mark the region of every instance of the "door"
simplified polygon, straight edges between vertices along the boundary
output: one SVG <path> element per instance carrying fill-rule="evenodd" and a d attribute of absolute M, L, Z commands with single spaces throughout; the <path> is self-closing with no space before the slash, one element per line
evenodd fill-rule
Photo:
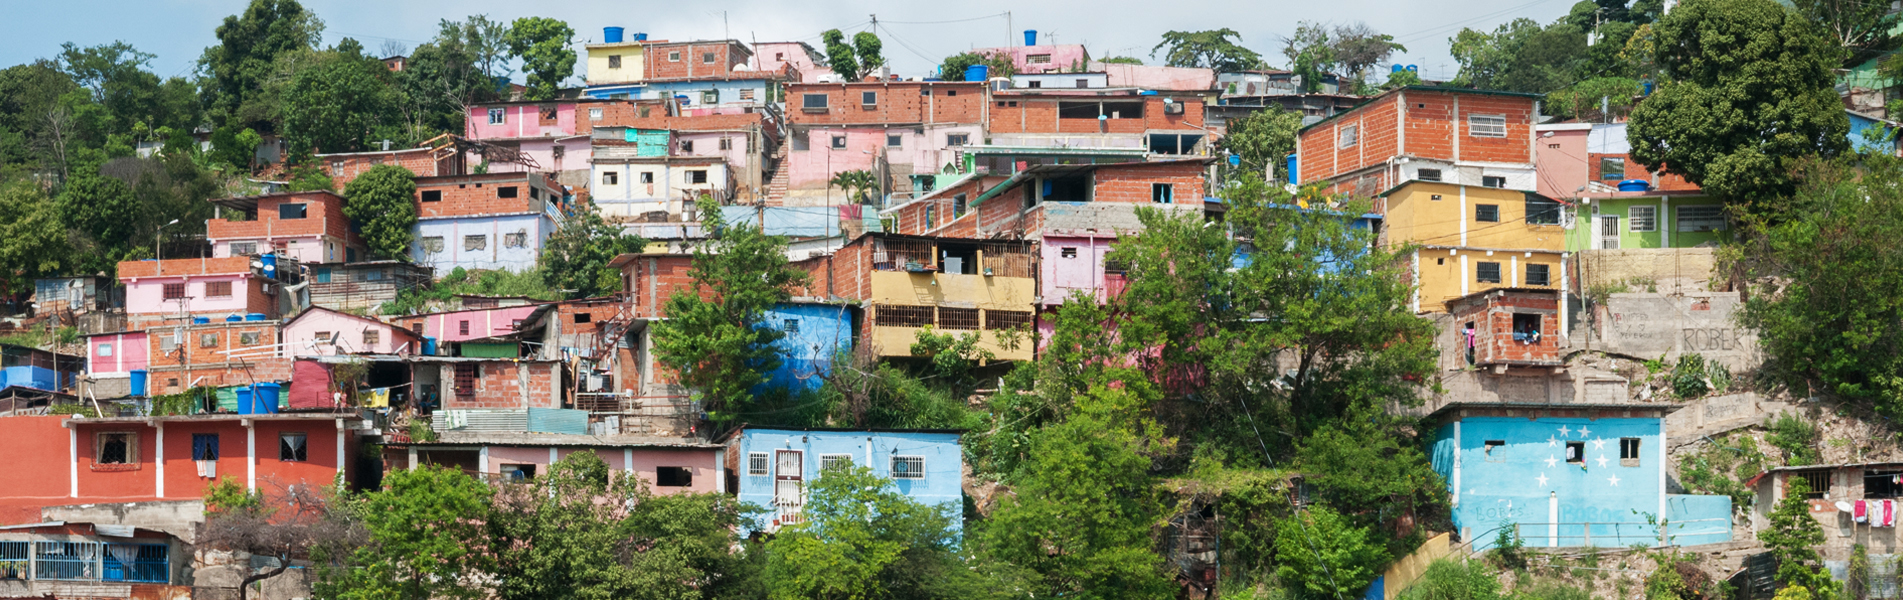
<path fill-rule="evenodd" d="M 775 489 L 773 503 L 779 513 L 778 524 L 789 524 L 799 522 L 801 509 L 803 502 L 803 452 L 792 450 L 778 450 L 776 454 L 775 469 Z"/>
<path fill-rule="evenodd" d="M 1601 215 L 1599 219 L 1598 237 L 1599 241 L 1598 247 L 1602 249 L 1619 249 L 1620 226 L 1619 225 L 1620 217 L 1613 215 Z"/>

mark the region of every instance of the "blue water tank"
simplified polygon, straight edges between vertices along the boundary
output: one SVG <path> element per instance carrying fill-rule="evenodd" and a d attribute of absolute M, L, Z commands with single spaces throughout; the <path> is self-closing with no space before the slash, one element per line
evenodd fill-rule
<path fill-rule="evenodd" d="M 623 37 L 624 27 L 604 27 L 604 34 L 603 43 L 619 43 L 623 42 Z"/>
<path fill-rule="evenodd" d="M 985 82 L 988 78 L 988 65 L 971 65 L 966 68 L 964 80 L 968 82 Z"/>
<path fill-rule="evenodd" d="M 132 370 L 130 378 L 130 395 L 137 397 L 143 397 L 147 395 L 148 373 L 146 370 Z"/>
<path fill-rule="evenodd" d="M 193 324 L 197 325 L 210 324 L 210 317 L 192 317 Z"/>
<path fill-rule="evenodd" d="M 244 318 L 245 321 L 264 321 L 269 319 L 265 313 L 247 313 Z"/>
<path fill-rule="evenodd" d="M 644 42 L 648 40 L 648 34 L 643 32 L 638 32 L 633 34 L 633 40 L 639 42 Z"/>
<path fill-rule="evenodd" d="M 269 414 L 279 412 L 282 387 L 277 383 L 259 383 L 254 386 L 253 398 L 258 408 L 257 414 Z"/>
<path fill-rule="evenodd" d="M 1654 91 L 1655 82 L 1648 80 L 1642 81 L 1642 96 L 1648 96 Z"/>
<path fill-rule="evenodd" d="M 428 356 L 433 356 L 437 354 L 437 339 L 434 337 L 423 337 L 423 349 L 422 354 Z"/>
<path fill-rule="evenodd" d="M 1645 192 L 1651 189 L 1650 183 L 1642 179 L 1627 179 L 1619 182 L 1618 187 L 1619 191 L 1624 192 Z"/>
<path fill-rule="evenodd" d="M 1394 64 L 1391 68 L 1391 73 L 1398 73 L 1407 70 L 1406 66 L 1401 64 Z"/>
<path fill-rule="evenodd" d="M 238 322 L 243 321 L 244 318 L 242 314 L 234 313 L 225 318 L 225 322 Z"/>
<path fill-rule="evenodd" d="M 277 258 L 274 253 L 267 253 L 260 256 L 261 265 L 261 270 L 264 277 L 275 279 L 277 278 Z"/>
<path fill-rule="evenodd" d="M 1037 30 L 1023 30 L 1024 38 L 1026 46 L 1037 46 Z"/>
<path fill-rule="evenodd" d="M 235 389 L 235 393 L 237 404 L 237 409 L 240 414 L 257 414 L 254 399 L 254 392 L 252 386 L 241 386 Z"/>
<path fill-rule="evenodd" d="M 1297 176 L 1298 172 L 1297 167 L 1298 164 L 1297 155 L 1293 154 L 1287 156 L 1288 183 L 1299 183 Z"/>

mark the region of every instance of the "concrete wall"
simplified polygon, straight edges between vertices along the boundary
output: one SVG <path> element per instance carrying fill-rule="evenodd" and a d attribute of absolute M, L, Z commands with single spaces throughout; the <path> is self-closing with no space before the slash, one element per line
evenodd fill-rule
<path fill-rule="evenodd" d="M 571 136 L 576 134 L 576 104 L 572 102 L 562 103 L 549 103 L 554 109 L 554 119 L 543 119 L 541 111 L 543 105 L 522 103 L 478 105 L 470 106 L 466 115 L 466 137 L 478 139 L 549 137 Z M 490 112 L 498 109 L 503 112 L 501 123 L 491 123 Z M 545 169 L 550 166 L 546 163 L 542 163 Z"/>
<path fill-rule="evenodd" d="M 1581 251 L 1577 256 L 1581 290 L 1591 290 L 1596 286 L 1625 286 L 1628 292 L 1687 293 L 1700 293 L 1710 289 L 1716 262 L 1716 248 L 1659 248 Z"/>
<path fill-rule="evenodd" d="M 572 454 L 583 452 L 595 452 L 611 470 L 640 477 L 651 492 L 661 495 L 684 493 L 716 493 L 725 488 L 719 477 L 720 449 L 704 449 L 645 447 L 617 448 L 587 448 L 532 446 L 488 446 L 487 475 L 499 475 L 505 464 L 535 465 L 538 476 L 548 473 L 549 465 Z M 686 467 L 691 472 L 691 486 L 658 486 L 657 467 Z"/>
<path fill-rule="evenodd" d="M 781 367 L 771 372 L 766 385 L 794 391 L 818 389 L 823 382 L 823 377 L 830 374 L 833 360 L 838 353 L 852 348 L 854 311 L 844 305 L 782 304 L 770 309 L 766 315 L 766 326 L 788 332 L 778 345 L 784 353 Z"/>
<path fill-rule="evenodd" d="M 1061 305 L 1076 293 L 1085 293 L 1100 302 L 1106 301 L 1109 288 L 1104 271 L 1104 261 L 1116 237 L 1062 237 L 1045 235 L 1040 246 L 1041 304 L 1045 306 Z"/>
<path fill-rule="evenodd" d="M 422 324 L 422 336 L 434 338 L 441 342 L 453 342 L 491 337 L 513 333 L 515 322 L 524 319 L 537 308 L 534 304 L 491 309 L 471 310 L 440 313 L 399 318 L 398 322 L 405 328 L 414 331 L 417 324 Z M 467 333 L 463 332 L 467 322 Z"/>
<path fill-rule="evenodd" d="M 414 233 L 413 256 L 417 263 L 433 266 L 436 277 L 441 277 L 458 267 L 466 269 L 493 269 L 522 271 L 535 267 L 542 245 L 557 227 L 554 219 L 545 213 L 525 213 L 508 215 L 426 218 L 418 220 Z M 484 236 L 484 247 L 478 250 L 465 250 L 465 236 Z M 524 233 L 524 245 L 507 247 L 505 234 Z M 441 239 L 441 252 L 430 252 L 430 238 Z"/>
<path fill-rule="evenodd" d="M 282 337 L 287 353 L 297 356 L 366 353 L 393 354 L 401 347 L 406 354 L 420 354 L 422 349 L 416 336 L 409 331 L 377 321 L 325 310 L 311 310 L 281 328 Z M 330 333 L 329 339 L 322 344 L 317 341 L 317 332 Z M 364 333 L 375 330 L 377 339 L 373 342 L 366 342 Z"/>
<path fill-rule="evenodd" d="M 850 457 L 853 465 L 870 468 L 879 476 L 891 478 L 894 456 L 923 457 L 924 477 L 919 479 L 893 479 L 893 485 L 897 491 L 918 502 L 935 507 L 955 517 L 962 509 L 962 453 L 958 434 L 949 433 L 780 430 L 751 428 L 743 431 L 734 442 L 738 445 L 738 500 L 773 509 L 775 481 L 780 475 L 775 454 L 781 451 L 798 452 L 801 458 L 802 472 L 797 476 L 805 483 L 820 478 L 821 456 L 833 455 Z M 749 453 L 766 453 L 769 471 L 761 476 L 748 472 Z M 777 528 L 791 512 L 783 508 L 762 517 L 769 530 Z M 952 527 L 961 531 L 961 520 L 952 518 Z"/>
<path fill-rule="evenodd" d="M 644 78 L 646 73 L 644 43 L 631 41 L 617 44 L 589 45 L 586 50 L 587 54 L 584 73 L 587 84 L 591 86 L 609 84 L 636 82 Z M 619 68 L 609 68 L 609 56 L 621 56 Z"/>
<path fill-rule="evenodd" d="M 1664 356 L 1667 361 L 1675 361 L 1685 353 L 1697 353 L 1737 370 L 1752 368 L 1763 360 L 1757 348 L 1757 333 L 1739 326 L 1733 321 L 1739 302 L 1737 292 L 1689 292 L 1679 295 L 1629 293 L 1613 294 L 1608 298 L 1595 348 L 1648 359 Z"/>
<path fill-rule="evenodd" d="M 1397 190 L 1386 198 L 1386 233 L 1389 243 L 1414 242 L 1426 245 L 1471 247 L 1498 249 L 1561 251 L 1566 249 L 1566 231 L 1561 225 L 1527 224 L 1527 198 L 1524 192 L 1516 190 L 1440 183 L 1416 182 Z M 1496 206 L 1497 221 L 1479 221 L 1477 217 L 1480 206 Z"/>
<path fill-rule="evenodd" d="M 1555 251 L 1521 252 L 1458 248 L 1423 248 L 1416 253 L 1416 271 L 1419 275 L 1417 295 L 1418 301 L 1417 312 L 1444 312 L 1446 301 L 1484 290 L 1506 287 L 1561 289 L 1566 274 L 1562 253 Z M 1546 265 L 1548 274 L 1548 284 L 1542 287 L 1527 283 L 1527 268 L 1531 265 Z M 1482 263 L 1495 263 L 1499 264 L 1500 280 L 1496 282 L 1481 281 L 1479 270 Z"/>
<path fill-rule="evenodd" d="M 1650 545 L 1657 539 L 1656 529 L 1645 521 L 1644 514 L 1657 515 L 1667 510 L 1663 474 L 1662 421 L 1657 418 L 1618 418 L 1564 417 L 1530 413 L 1526 416 L 1471 416 L 1440 427 L 1431 448 L 1431 461 L 1452 492 L 1454 523 L 1465 539 L 1473 541 L 1475 549 L 1491 548 L 1494 528 L 1518 523 L 1526 545 L 1536 547 L 1585 546 L 1589 523 L 1594 546 L 1621 547 L 1637 544 Z M 1620 439 L 1638 438 L 1641 452 L 1636 465 L 1621 464 Z M 1584 442 L 1584 461 L 1569 463 L 1566 459 L 1567 442 Z M 1489 449 L 1488 441 L 1505 442 Z"/>
<path fill-rule="evenodd" d="M 1713 248 L 1729 238 L 1728 223 L 1718 222 L 1715 229 L 1704 222 L 1680 223 L 1679 214 L 1690 207 L 1694 210 L 1708 210 L 1723 207 L 1723 203 L 1715 198 L 1702 196 L 1654 196 L 1632 197 L 1596 197 L 1576 207 L 1575 224 L 1568 238 L 1568 248 L 1575 251 L 1602 249 Z M 1633 207 L 1648 207 L 1654 216 L 1650 230 L 1634 230 Z M 1617 217 L 1617 234 L 1612 236 L 1604 235 L 1602 221 L 1607 217 Z"/>

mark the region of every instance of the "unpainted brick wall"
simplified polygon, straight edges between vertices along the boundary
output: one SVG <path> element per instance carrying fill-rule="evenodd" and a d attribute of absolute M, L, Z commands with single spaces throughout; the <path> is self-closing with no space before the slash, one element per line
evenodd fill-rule
<path fill-rule="evenodd" d="M 697 286 L 690 274 L 692 266 L 692 255 L 654 255 L 650 256 L 638 256 L 623 266 L 623 278 L 629 303 L 628 310 L 634 318 L 652 318 L 664 316 L 667 300 L 678 290 L 692 290 Z M 701 296 L 706 299 L 712 299 L 712 290 L 701 290 Z"/>
<path fill-rule="evenodd" d="M 993 133 L 1141 133 L 1151 130 L 1187 130 L 1203 127 L 1203 100 L 1194 96 L 1171 96 L 1171 102 L 1185 105 L 1182 114 L 1167 114 L 1163 96 L 1054 97 L 1038 94 L 1006 92 L 992 95 L 991 114 L 987 127 Z M 1059 118 L 1059 102 L 1129 102 L 1138 100 L 1144 103 L 1142 118 L 1118 118 L 1099 120 L 1095 118 Z"/>
<path fill-rule="evenodd" d="M 417 184 L 418 215 L 425 218 L 438 217 L 467 216 L 538 212 L 540 203 L 558 201 L 561 197 L 560 186 L 539 173 L 498 173 L 494 174 L 418 179 Z M 440 191 L 442 200 L 426 202 L 421 199 L 425 191 Z M 516 198 L 499 198 L 499 189 L 516 187 Z M 531 187 L 539 191 L 540 200 L 530 193 Z"/>
<path fill-rule="evenodd" d="M 444 370 L 443 408 L 448 409 L 496 409 L 561 408 L 561 388 L 558 381 L 559 373 L 554 362 L 495 361 L 480 363 L 481 376 L 477 378 L 473 395 L 466 395 L 457 389 L 454 365 Z"/>
<path fill-rule="evenodd" d="M 1380 192 L 1399 184 L 1378 166 L 1400 155 L 1449 161 L 1532 163 L 1536 98 L 1450 91 L 1410 89 L 1389 94 L 1303 132 L 1300 136 L 1299 181 L 1331 180 L 1330 192 Z M 1468 118 L 1474 115 L 1504 115 L 1508 130 L 1505 138 L 1470 136 Z M 1340 132 L 1351 124 L 1357 128 L 1357 145 L 1340 148 Z M 1364 185 L 1349 175 L 1365 170 L 1374 179 Z"/>
<path fill-rule="evenodd" d="M 955 82 L 878 82 L 874 83 L 811 83 L 791 84 L 787 86 L 787 118 L 791 125 L 877 124 L 894 123 L 980 123 L 984 120 L 986 96 L 982 84 Z M 805 95 L 824 94 L 828 97 L 828 108 L 823 112 L 810 112 L 804 108 Z M 868 108 L 862 102 L 862 91 L 876 93 L 876 104 Z"/>
<path fill-rule="evenodd" d="M 432 157 L 433 151 L 426 148 L 346 154 L 315 155 L 311 164 L 318 166 L 323 173 L 331 178 L 333 189 L 341 192 L 351 180 L 374 167 L 383 164 L 394 164 L 408 169 L 418 177 L 450 175 L 449 163 L 454 159 L 449 157 L 440 162 Z"/>
<path fill-rule="evenodd" d="M 273 382 L 287 382 L 291 380 L 292 368 L 292 358 L 264 358 L 235 362 L 225 362 L 201 365 L 196 363 L 188 369 L 176 364 L 163 365 L 155 364 L 150 366 L 150 394 L 170 394 L 184 392 L 195 380 L 198 386 L 209 387 L 224 387 Z"/>
<path fill-rule="evenodd" d="M 1205 164 L 1198 162 L 1182 162 L 1149 165 L 1141 164 L 1122 165 L 1097 169 L 1093 173 L 1093 202 L 1148 203 L 1153 201 L 1153 184 L 1171 184 L 1173 204 L 1198 204 L 1202 202 Z"/>
<path fill-rule="evenodd" d="M 733 75 L 733 67 L 747 63 L 752 54 L 744 46 L 732 41 L 711 41 L 707 42 L 663 42 L 644 46 L 646 78 L 651 79 L 723 78 Z M 715 57 L 712 63 L 703 62 L 705 53 L 713 53 Z M 670 62 L 669 55 L 674 52 L 681 52 L 680 60 Z"/>
<path fill-rule="evenodd" d="M 811 280 L 808 285 L 795 288 L 792 292 L 794 296 L 825 297 L 832 295 L 850 299 L 865 299 L 871 296 L 870 277 L 875 236 L 867 235 L 858 238 L 828 257 L 818 257 L 795 262 L 792 266 L 806 271 Z"/>

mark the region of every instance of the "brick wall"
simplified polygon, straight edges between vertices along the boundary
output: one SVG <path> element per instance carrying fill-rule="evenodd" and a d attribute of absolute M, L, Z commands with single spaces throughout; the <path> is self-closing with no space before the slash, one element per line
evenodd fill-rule
<path fill-rule="evenodd" d="M 319 154 L 314 156 L 312 162 L 331 178 L 333 189 L 340 191 L 354 178 L 376 166 L 384 164 L 395 164 L 406 168 L 419 177 L 438 176 L 452 174 L 453 156 L 439 161 L 433 158 L 433 150 L 426 148 L 341 154 Z"/>
<path fill-rule="evenodd" d="M 540 202 L 557 202 L 561 197 L 560 186 L 545 176 L 537 173 L 499 173 L 493 174 L 417 179 L 418 215 L 423 218 L 540 212 Z M 422 201 L 423 193 L 430 191 L 441 192 L 441 201 Z M 501 190 L 512 187 L 516 189 L 514 198 L 499 198 Z"/>
<path fill-rule="evenodd" d="M 1528 97 L 1435 90 L 1408 89 L 1388 94 L 1333 119 L 1311 127 L 1300 134 L 1300 182 L 1331 181 L 1330 192 L 1377 193 L 1399 184 L 1381 166 L 1392 158 L 1403 155 L 1435 160 L 1533 164 L 1532 142 L 1536 118 L 1536 98 Z M 1497 115 L 1505 117 L 1507 132 L 1505 137 L 1472 137 L 1467 119 L 1475 115 Z M 1342 132 L 1352 125 L 1356 130 L 1356 145 L 1341 148 Z"/>
<path fill-rule="evenodd" d="M 832 295 L 852 299 L 865 299 L 871 296 L 870 277 L 875 236 L 860 236 L 830 256 L 813 258 L 795 262 L 792 266 L 806 271 L 812 281 L 804 287 L 796 287 L 792 292 L 793 296 L 814 297 L 825 297 Z"/>
<path fill-rule="evenodd" d="M 959 184 L 933 192 L 930 197 L 902 205 L 894 210 L 889 216 L 895 219 L 894 233 L 917 235 L 945 225 L 952 218 L 955 198 L 957 194 L 966 194 L 968 202 L 973 201 L 984 191 L 980 179 L 971 179 Z M 933 215 L 931 228 L 926 227 L 926 213 L 929 208 Z"/>
<path fill-rule="evenodd" d="M 207 239 L 214 241 L 225 239 L 261 239 L 267 236 L 328 235 L 338 239 L 355 238 L 350 232 L 348 220 L 343 213 L 344 198 L 334 193 L 318 191 L 267 196 L 257 199 L 257 213 L 250 220 L 240 221 L 213 219 L 207 220 Z M 288 220 L 278 219 L 281 204 L 306 204 L 306 218 Z"/>
<path fill-rule="evenodd" d="M 443 377 L 445 392 L 442 396 L 444 409 L 494 409 L 561 408 L 558 362 L 527 362 L 495 361 L 478 363 L 480 375 L 476 380 L 473 394 L 466 394 L 456 387 L 456 363 L 444 368 Z"/>
<path fill-rule="evenodd" d="M 1560 361 L 1559 313 L 1555 296 L 1512 292 L 1503 292 L 1485 297 L 1484 301 L 1472 301 L 1456 310 L 1453 325 L 1457 331 L 1464 328 L 1465 323 L 1474 322 L 1476 327 L 1475 364 L 1487 364 L 1505 362 L 1529 362 L 1556 363 Z M 1536 344 L 1513 340 L 1514 314 L 1534 314 L 1540 317 L 1540 338 Z"/>
<path fill-rule="evenodd" d="M 593 335 L 597 333 L 602 323 L 612 320 L 619 315 L 624 305 L 622 301 L 611 298 L 603 298 L 584 301 L 564 302 L 556 306 L 556 318 L 561 320 L 561 330 L 564 335 Z M 577 322 L 577 315 L 587 315 L 583 322 Z"/>
<path fill-rule="evenodd" d="M 208 324 L 187 326 L 181 344 L 170 352 L 162 352 L 162 338 L 175 334 L 179 328 L 175 321 L 170 327 L 156 326 L 147 339 L 149 362 L 152 366 L 179 366 L 187 363 L 197 365 L 232 362 L 231 356 L 223 352 L 240 351 L 249 356 L 263 355 L 270 346 L 279 343 L 278 321 L 242 321 L 238 322 L 215 322 Z M 242 334 L 255 334 L 256 340 L 253 345 L 242 344 Z M 212 345 L 208 347 L 203 344 L 202 336 L 212 336 Z"/>
<path fill-rule="evenodd" d="M 664 316 L 666 302 L 675 291 L 694 289 L 695 284 L 690 274 L 692 266 L 692 255 L 642 255 L 623 265 L 623 280 L 629 303 L 629 312 L 635 318 L 652 318 Z M 702 298 L 711 298 L 711 291 L 702 290 Z"/>
<path fill-rule="evenodd" d="M 876 124 L 881 123 L 980 123 L 984 121 L 986 96 L 982 84 L 955 82 L 875 82 L 877 83 L 789 84 L 786 97 L 789 124 L 798 125 Z M 822 93 L 828 97 L 827 108 L 823 111 L 805 108 L 805 96 Z M 869 108 L 863 104 L 862 92 L 875 92 L 876 104 Z"/>
<path fill-rule="evenodd" d="M 745 47 L 734 41 L 724 41 L 656 43 L 644 46 L 646 78 L 652 79 L 720 78 L 732 75 L 734 66 L 746 64 L 752 55 Z M 670 53 L 680 52 L 679 60 L 669 60 Z M 715 54 L 712 63 L 704 61 L 707 53 Z"/>
<path fill-rule="evenodd" d="M 1615 154 L 1591 153 L 1586 156 L 1590 180 L 1616 187 L 1619 181 L 1626 179 L 1641 179 L 1653 182 L 1652 191 L 1700 191 L 1701 187 L 1686 180 L 1683 176 L 1662 171 L 1650 172 L 1642 165 L 1634 161 L 1629 154 Z M 1624 160 L 1624 174 L 1622 178 L 1609 180 L 1602 178 L 1603 158 L 1616 158 Z"/>
<path fill-rule="evenodd" d="M 196 380 L 198 386 L 213 387 L 224 387 L 273 382 L 286 382 L 291 380 L 293 359 L 288 358 L 264 358 L 240 361 L 205 364 L 193 364 L 189 369 L 177 364 L 155 364 L 148 367 L 150 380 L 150 393 L 162 395 L 183 392 Z"/>
<path fill-rule="evenodd" d="M 1193 96 L 1170 97 L 1171 102 L 1184 104 L 1183 114 L 1166 114 L 1164 96 L 1125 96 L 1105 97 L 1083 96 L 1048 96 L 1039 94 L 995 93 L 990 103 L 991 116 L 986 126 L 993 133 L 1141 133 L 1151 130 L 1186 130 L 1203 127 L 1203 100 Z M 1143 102 L 1142 118 L 1113 118 L 1100 121 L 1096 118 L 1059 118 L 1059 103 L 1100 102 Z"/>
<path fill-rule="evenodd" d="M 127 261 L 118 263 L 118 273 L 121 281 L 140 277 L 219 274 L 242 274 L 251 272 L 250 257 L 226 257 L 224 258 L 204 258 L 168 259 L 157 261 Z"/>
<path fill-rule="evenodd" d="M 1150 203 L 1153 199 L 1153 184 L 1172 184 L 1173 204 L 1198 204 L 1202 202 L 1205 164 L 1201 160 L 1152 164 L 1135 164 L 1101 168 L 1093 172 L 1093 202 Z"/>

